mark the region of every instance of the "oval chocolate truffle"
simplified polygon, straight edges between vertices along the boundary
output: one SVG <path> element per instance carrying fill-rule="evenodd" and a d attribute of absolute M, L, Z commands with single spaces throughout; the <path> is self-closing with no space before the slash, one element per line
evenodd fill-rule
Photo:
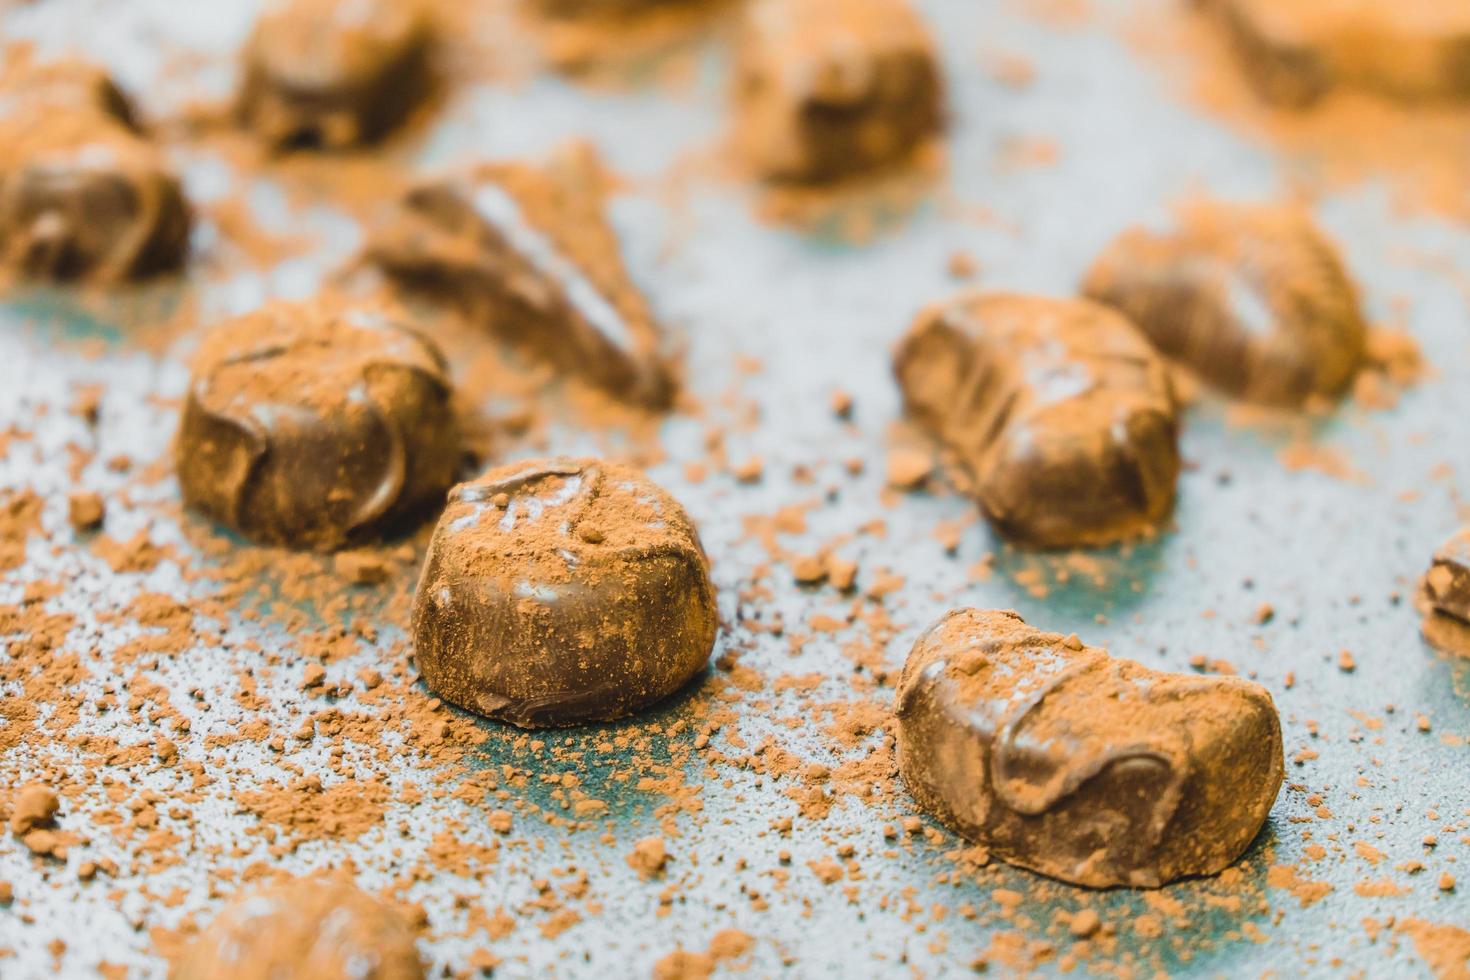
<path fill-rule="evenodd" d="M 179 183 L 155 147 L 135 131 L 131 106 L 103 72 L 73 62 L 40 68 L 18 80 L 0 99 L 0 263 L 24 276 L 59 279 L 86 277 L 105 282 L 144 276 L 178 266 L 186 253 L 191 217 Z"/>
<path fill-rule="evenodd" d="M 246 47 L 243 84 L 238 99 L 239 116 L 273 146 L 336 149 L 377 140 L 402 121 L 431 91 L 433 31 L 425 5 L 417 0 L 277 0 L 263 13 Z"/>
<path fill-rule="evenodd" d="M 416 660 L 429 688 L 452 703 L 526 728 L 561 725 L 625 716 L 668 695 L 688 681 L 708 661 L 717 633 L 717 609 L 706 557 L 694 526 L 677 501 L 635 469 L 601 460 L 560 458 L 511 464 L 454 488 L 432 540 L 416 596 L 413 619 Z"/>
<path fill-rule="evenodd" d="M 1260 830 L 1283 782 L 1284 764 L 1279 716 L 1266 689 L 1240 678 L 1171 674 L 1149 669 L 1068 637 L 1036 630 L 1012 612 L 964 609 L 951 612 L 916 641 L 902 672 L 896 702 L 899 766 L 906 785 L 919 804 L 951 828 L 1006 861 L 1078 885 L 1156 887 L 1183 876 L 1216 874 L 1238 859 Z"/>
<path fill-rule="evenodd" d="M 942 128 L 942 81 L 933 45 L 923 22 L 905 0 L 758 0 L 748 6 L 737 42 L 734 91 L 737 144 L 742 154 L 763 177 L 780 180 L 829 181 L 899 162 Z"/>
<path fill-rule="evenodd" d="M 351 978 L 355 980 L 419 980 L 426 975 L 409 926 L 395 910 L 344 879 L 294 879 L 240 893 L 180 954 L 171 971 L 172 980 L 279 980 L 283 978 Z"/>
<path fill-rule="evenodd" d="M 1102 544 L 1133 536 L 1157 526 L 1171 511 L 1178 471 L 1177 408 L 1164 365 L 1135 328 L 1117 313 L 1091 302 L 972 291 L 924 311 L 901 343 L 893 361 L 908 413 L 956 456 L 985 515 L 1002 536 L 1033 548 Z"/>
<path fill-rule="evenodd" d="M 332 549 L 404 516 L 437 499 L 454 480 L 461 455 L 445 362 L 437 347 L 417 332 L 364 311 L 334 309 L 321 304 L 276 303 L 223 325 L 206 338 L 198 355 L 176 445 L 176 465 L 186 502 L 253 540 L 290 547 Z"/>
<path fill-rule="evenodd" d="M 1245 64 L 1250 82 L 1265 100 L 1292 106 L 1311 105 L 1337 85 L 1360 87 L 1407 100 L 1462 99 L 1470 95 L 1470 6 L 1441 0 L 1397 0 L 1391 4 L 1373 0 L 1198 0 L 1200 6 L 1216 12 Z"/>
<path fill-rule="evenodd" d="M 1238 398 L 1271 405 L 1298 406 L 1314 397 L 1337 398 L 1353 380 L 1365 356 L 1366 330 L 1354 287 L 1335 248 L 1306 215 L 1291 207 L 1261 207 L 1207 203 L 1184 210 L 1178 229 L 1159 234 L 1140 227 L 1126 231 L 1101 254 L 1086 278 L 1084 293 L 1117 309 L 1133 320 L 1163 354 L 1187 366 L 1216 388 Z"/>

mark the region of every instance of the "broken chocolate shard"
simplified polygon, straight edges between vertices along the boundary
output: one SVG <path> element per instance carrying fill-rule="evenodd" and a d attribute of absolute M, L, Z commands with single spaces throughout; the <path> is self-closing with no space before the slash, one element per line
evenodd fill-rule
<path fill-rule="evenodd" d="M 185 501 L 254 541 L 297 548 L 334 549 L 387 526 L 438 499 L 453 480 L 461 457 L 446 365 L 436 346 L 420 334 L 368 312 L 316 304 L 275 303 L 231 322 L 213 332 L 200 348 L 176 444 L 176 466 Z"/>
<path fill-rule="evenodd" d="M 900 162 L 942 128 L 942 82 L 934 49 L 923 22 L 904 0 L 759 0 L 749 5 L 737 43 L 735 73 L 736 141 L 741 155 L 767 179 L 812 182 L 830 181 Z"/>
<path fill-rule="evenodd" d="M 173 980 L 274 980 L 278 978 L 362 978 L 366 980 L 422 980 L 426 973 L 411 931 L 401 915 L 345 878 L 302 878 L 251 889 L 238 894 L 179 955 L 170 974 Z"/>
<path fill-rule="evenodd" d="M 1356 87 L 1407 100 L 1465 99 L 1470 96 L 1470 6 L 1438 0 L 1334 0 L 1198 0 L 1220 20 L 1243 63 L 1252 85 L 1266 101 L 1291 107 L 1310 106 L 1336 87 Z"/>
<path fill-rule="evenodd" d="M 453 490 L 430 545 L 413 607 L 414 656 L 428 687 L 446 700 L 470 710 L 528 728 L 607 720 L 630 714 L 669 695 L 690 680 L 708 661 L 717 632 L 717 612 L 707 559 L 692 522 L 674 499 L 633 468 L 600 460 L 556 458 L 507 465 Z"/>
<path fill-rule="evenodd" d="M 1235 677 L 1204 677 L 1151 670 L 1075 640 L 1030 627 L 1014 612 L 965 609 L 950 612 L 916 642 L 903 669 L 896 700 L 899 766 L 906 785 L 919 804 L 957 832 L 1006 861 L 1064 881 L 1091 887 L 1157 887 L 1180 877 L 1216 874 L 1238 859 L 1258 833 L 1284 780 L 1284 761 L 1279 718 L 1270 694 L 1260 685 Z"/>
<path fill-rule="evenodd" d="M 238 117 L 275 148 L 340 149 L 378 141 L 401 122 L 432 92 L 434 32 L 426 7 L 416 0 L 276 0 L 261 17 L 245 49 L 243 82 L 237 100 Z"/>
<path fill-rule="evenodd" d="M 1044 548 L 1102 544 L 1134 536 L 1156 527 L 1171 511 L 1178 471 L 1177 408 L 1165 367 L 1139 332 L 1119 314 L 1091 302 L 971 291 L 923 311 L 896 351 L 894 367 L 909 415 L 932 434 L 957 458 L 969 487 L 996 531 L 1015 543 Z"/>
<path fill-rule="evenodd" d="M 455 304 L 468 317 L 627 401 L 662 410 L 670 404 L 675 390 L 674 374 L 661 330 L 622 262 L 618 240 L 604 213 L 606 178 L 590 146 L 579 144 L 565 150 L 543 167 L 515 164 L 486 165 L 463 177 L 438 180 L 411 190 L 396 219 L 378 229 L 367 246 L 367 257 L 402 285 Z"/>
<path fill-rule="evenodd" d="M 1085 280 L 1084 293 L 1128 315 L 1164 355 L 1183 364 L 1224 393 L 1253 402 L 1284 407 L 1297 407 L 1314 398 L 1336 398 L 1347 389 L 1363 363 L 1367 333 L 1354 286 L 1335 248 L 1305 214 L 1292 207 L 1201 203 L 1182 211 L 1177 228 L 1159 234 L 1142 227 L 1127 230 L 1100 255 Z"/>
<path fill-rule="evenodd" d="M 21 277 L 66 280 L 86 277 L 103 283 L 140 278 L 179 266 L 186 252 L 191 218 L 180 184 L 157 149 L 138 133 L 131 105 L 103 71 L 76 62 L 61 62 L 7 75 L 0 96 L 0 265 Z"/>

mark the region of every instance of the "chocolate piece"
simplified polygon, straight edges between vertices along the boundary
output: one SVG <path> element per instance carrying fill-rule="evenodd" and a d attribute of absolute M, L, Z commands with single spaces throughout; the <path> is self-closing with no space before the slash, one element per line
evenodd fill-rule
<path fill-rule="evenodd" d="M 471 710 L 527 728 L 618 718 L 659 700 L 681 687 L 708 661 L 717 632 L 717 610 L 706 557 L 693 524 L 677 501 L 634 469 L 599 459 L 533 460 L 501 467 L 454 489 L 431 542 L 416 596 L 413 618 L 416 661 L 428 686 L 444 699 Z"/>
<path fill-rule="evenodd" d="M 338 149 L 379 140 L 426 98 L 433 86 L 433 30 L 424 6 L 416 0 L 277 0 L 260 19 L 245 51 L 244 78 L 237 105 L 241 119 L 275 147 Z"/>
<path fill-rule="evenodd" d="M 981 507 L 998 532 L 1015 542 L 1037 548 L 1100 544 L 1133 536 L 1157 525 L 1171 511 L 1178 468 L 1176 403 L 1163 363 L 1126 319 L 1094 303 L 997 293 L 969 292 L 923 311 L 895 354 L 895 369 L 908 413 L 955 454 Z"/>
<path fill-rule="evenodd" d="M 435 180 L 409 192 L 396 219 L 373 234 L 366 256 L 402 285 L 457 304 L 465 315 L 625 399 L 656 408 L 668 407 L 674 391 L 673 375 L 660 330 L 646 302 L 622 263 L 618 238 L 604 216 L 606 175 L 589 144 L 572 144 L 541 167 L 513 164 L 484 165 L 465 177 Z"/>
<path fill-rule="evenodd" d="M 390 907 L 344 879 L 321 878 L 292 880 L 240 893 L 181 954 L 171 970 L 171 980 L 280 980 L 285 977 L 300 980 L 421 980 L 426 973 L 406 921 Z"/>
<path fill-rule="evenodd" d="M 1456 655 L 1470 657 L 1470 526 L 1456 533 L 1435 553 L 1429 570 L 1421 581 L 1415 603 L 1423 615 L 1421 630 L 1425 639 L 1436 648 Z"/>
<path fill-rule="evenodd" d="M 905 159 L 917 145 L 940 130 L 942 122 L 942 83 L 934 49 L 923 23 L 904 0 L 758 0 L 748 8 L 737 45 L 735 73 L 736 138 L 742 154 L 764 177 L 780 180 L 828 181 Z"/>
<path fill-rule="evenodd" d="M 180 265 L 187 247 L 191 216 L 178 182 L 155 147 L 138 135 L 131 106 L 103 71 L 73 62 L 63 62 L 29 70 L 8 81 L 0 97 L 0 264 L 26 277 L 60 279 L 87 277 L 103 282 L 142 277 Z"/>
<path fill-rule="evenodd" d="M 322 305 L 277 303 L 227 323 L 207 338 L 198 355 L 176 445 L 177 476 L 186 502 L 256 541 L 301 548 L 334 549 L 407 515 L 439 497 L 455 476 L 460 454 L 445 361 L 435 345 L 417 332 L 365 312 L 333 309 Z"/>
<path fill-rule="evenodd" d="M 1470 5 L 1442 0 L 1332 0 L 1199 0 L 1221 19 L 1247 68 L 1252 85 L 1268 101 L 1295 107 L 1310 105 L 1336 85 L 1356 86 L 1409 100 L 1470 97 Z"/>
<path fill-rule="evenodd" d="M 1136 323 L 1164 355 L 1181 362 L 1228 395 L 1263 404 L 1294 407 L 1316 397 L 1337 397 L 1350 385 L 1363 360 L 1367 335 L 1354 287 L 1335 248 L 1303 213 L 1288 207 L 1256 207 L 1208 203 L 1185 210 L 1175 231 L 1159 234 L 1140 227 L 1126 231 L 1105 250 L 1089 272 L 1083 289 L 1088 296 L 1119 309 Z"/>
<path fill-rule="evenodd" d="M 1266 688 L 1239 678 L 1194 676 L 1154 671 L 1064 636 L 1034 630 L 1013 612 L 964 609 L 950 612 L 916 642 L 902 671 L 896 701 L 899 766 L 905 783 L 919 804 L 951 828 L 1007 862 L 1079 885 L 1157 887 L 1182 876 L 1215 874 L 1234 862 L 1254 839 L 1276 798 L 1285 771 L 1278 713 Z"/>

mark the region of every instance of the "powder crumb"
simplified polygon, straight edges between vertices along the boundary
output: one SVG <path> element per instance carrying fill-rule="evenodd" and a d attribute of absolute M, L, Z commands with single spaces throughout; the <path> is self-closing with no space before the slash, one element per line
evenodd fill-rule
<path fill-rule="evenodd" d="M 838 419 L 847 420 L 852 418 L 854 403 L 852 395 L 844 390 L 839 389 L 833 392 L 830 398 L 830 406 L 833 413 Z"/>
<path fill-rule="evenodd" d="M 391 575 L 392 567 L 388 560 L 381 555 L 366 551 L 350 551 L 337 553 L 333 558 L 334 567 L 338 574 L 357 585 L 374 585 L 386 582 Z"/>
<path fill-rule="evenodd" d="M 70 524 L 78 532 L 93 531 L 101 526 L 105 516 L 105 506 L 102 496 L 91 491 L 75 491 L 68 496 L 68 516 Z"/>
<path fill-rule="evenodd" d="M 758 456 L 753 456 L 734 466 L 731 471 L 737 481 L 744 484 L 750 484 L 758 482 L 762 479 L 764 470 L 763 460 Z"/>
<path fill-rule="evenodd" d="M 1101 926 L 1101 919 L 1095 910 L 1086 908 L 1078 911 L 1072 916 L 1069 926 L 1070 931 L 1073 936 L 1079 938 L 1087 938 L 1097 933 Z"/>
<path fill-rule="evenodd" d="M 920 486 L 929 476 L 933 469 L 932 456 L 927 452 L 913 448 L 901 447 L 890 451 L 888 458 L 887 481 L 891 486 L 903 490 L 911 490 Z"/>
<path fill-rule="evenodd" d="M 508 811 L 501 808 L 490 813 L 487 818 L 487 825 L 495 832 L 501 834 L 509 834 L 513 827 L 513 815 Z"/>
<path fill-rule="evenodd" d="M 1441 874 L 1438 880 L 1438 889 L 1445 892 L 1451 892 L 1455 890 L 1457 882 L 1455 876 L 1447 872 Z"/>
<path fill-rule="evenodd" d="M 816 556 L 805 555 L 795 557 L 791 562 L 791 567 L 794 580 L 800 584 L 811 585 L 821 583 L 828 576 L 828 569 L 822 559 Z"/>
<path fill-rule="evenodd" d="M 1354 657 L 1350 651 L 1344 649 L 1339 652 L 1337 664 L 1339 669 L 1344 672 L 1351 672 L 1355 670 L 1356 664 Z"/>
<path fill-rule="evenodd" d="M 661 874 L 670 858 L 663 838 L 651 835 L 636 842 L 633 849 L 626 857 L 627 864 L 637 872 L 640 878 L 647 880 Z"/>
<path fill-rule="evenodd" d="M 59 799 L 54 790 L 42 783 L 31 783 L 22 787 L 15 797 L 9 824 L 12 834 L 23 837 L 39 828 L 52 826 L 60 805 Z"/>

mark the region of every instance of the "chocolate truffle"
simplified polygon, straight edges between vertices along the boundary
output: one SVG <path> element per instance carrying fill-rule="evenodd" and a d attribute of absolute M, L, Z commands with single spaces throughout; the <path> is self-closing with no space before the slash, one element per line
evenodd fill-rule
<path fill-rule="evenodd" d="M 270 144 L 279 148 L 339 149 L 379 140 L 426 98 L 433 86 L 433 30 L 425 6 L 418 0 L 276 0 L 262 16 L 246 46 L 243 82 L 237 102 L 240 118 Z"/>
<path fill-rule="evenodd" d="M 908 158 L 915 147 L 940 130 L 942 121 L 942 82 L 934 50 L 924 24 L 904 0 L 756 0 L 747 10 L 737 44 L 735 80 L 736 141 L 742 156 L 766 179 L 822 182 L 849 176 Z"/>
<path fill-rule="evenodd" d="M 190 214 L 179 183 L 156 148 L 138 133 L 131 105 L 103 71 L 74 61 L 37 67 L 8 79 L 0 95 L 0 265 L 24 277 L 55 279 L 89 278 L 103 283 L 138 278 L 179 266 L 187 248 Z"/>
<path fill-rule="evenodd" d="M 439 498 L 457 474 L 460 450 L 445 361 L 435 345 L 417 332 L 367 312 L 316 304 L 276 303 L 227 323 L 205 339 L 197 358 L 176 444 L 176 462 L 183 499 L 209 516 L 256 541 L 299 548 L 333 549 L 380 528 Z"/>
<path fill-rule="evenodd" d="M 1470 528 L 1464 528 L 1451 537 L 1434 555 L 1431 566 L 1420 586 L 1419 605 L 1425 617 L 1422 628 L 1425 638 L 1438 648 L 1463 655 L 1470 655 Z"/>
<path fill-rule="evenodd" d="M 426 975 L 412 934 L 403 918 L 388 906 L 341 878 L 293 879 L 239 894 L 181 954 L 171 969 L 171 980 L 284 980 L 291 977 L 300 980 L 419 980 Z"/>
<path fill-rule="evenodd" d="M 1442 0 L 1220 0 L 1200 0 L 1201 5 L 1213 11 L 1224 25 L 1258 92 L 1270 102 L 1297 107 L 1312 104 L 1334 86 L 1354 86 L 1409 100 L 1470 97 L 1470 5 Z"/>
<path fill-rule="evenodd" d="M 904 782 L 919 804 L 957 832 L 1005 861 L 1070 883 L 1100 888 L 1115 886 L 1156 887 L 1181 877 L 1218 873 L 1240 857 L 1260 829 L 1283 783 L 1284 763 L 1279 719 L 1271 696 L 1262 686 L 1239 678 L 1172 674 L 1149 669 L 1068 637 L 1032 629 L 1014 612 L 965 609 L 950 612 L 916 642 L 904 666 L 896 696 L 898 758 Z"/>
<path fill-rule="evenodd" d="M 590 145 L 579 143 L 564 148 L 543 166 L 514 163 L 484 165 L 463 176 L 434 180 L 410 191 L 396 216 L 373 234 L 365 254 L 399 284 L 456 305 L 467 317 L 623 399 L 653 408 L 667 408 L 675 388 L 671 361 L 659 326 L 622 260 L 619 242 L 604 213 L 608 178 Z"/>
<path fill-rule="evenodd" d="M 958 461 L 963 479 L 997 532 L 1017 544 L 1045 548 L 1100 544 L 1133 536 L 1157 525 L 1171 511 L 1178 468 L 1176 403 L 1164 365 L 1135 328 L 1117 313 L 1093 303 L 998 293 L 968 292 L 923 311 L 897 350 L 894 367 L 909 415 L 937 438 Z"/>
<path fill-rule="evenodd" d="M 1337 397 L 1349 386 L 1363 361 L 1367 334 L 1354 286 L 1335 248 L 1306 215 L 1294 208 L 1203 203 L 1184 210 L 1176 229 L 1161 233 L 1140 227 L 1123 232 L 1098 258 L 1083 284 L 1086 294 L 1123 312 L 1136 323 L 1163 354 L 1184 364 L 1222 392 L 1247 401 L 1292 408 L 1313 399 Z"/>
<path fill-rule="evenodd" d="M 453 704 L 527 728 L 613 719 L 638 710 L 676 691 L 707 663 L 716 636 L 717 610 L 706 557 L 693 524 L 676 500 L 634 469 L 602 460 L 561 458 L 509 464 L 454 489 L 431 542 L 415 600 L 413 622 L 416 661 L 429 688 Z"/>

